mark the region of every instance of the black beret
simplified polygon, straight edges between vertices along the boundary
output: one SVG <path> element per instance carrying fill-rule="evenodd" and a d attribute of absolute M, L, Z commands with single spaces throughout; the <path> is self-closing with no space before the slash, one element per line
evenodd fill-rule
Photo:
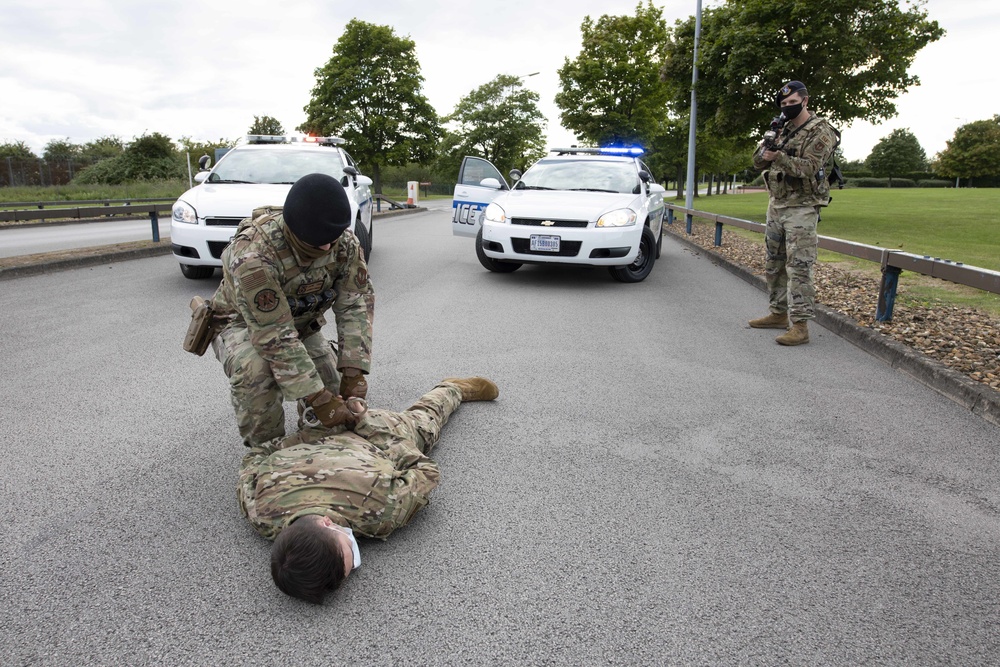
<path fill-rule="evenodd" d="M 340 182 L 326 174 L 314 173 L 303 176 L 294 183 L 287 194 L 283 209 L 284 222 L 296 237 L 306 244 L 317 247 L 334 242 L 350 226 L 352 219 L 351 208 L 347 194 Z"/>
<path fill-rule="evenodd" d="M 775 102 L 776 106 L 780 107 L 782 101 L 794 93 L 801 91 L 805 94 L 807 94 L 807 90 L 805 84 L 799 81 L 790 81 L 779 90 L 775 97 Z"/>

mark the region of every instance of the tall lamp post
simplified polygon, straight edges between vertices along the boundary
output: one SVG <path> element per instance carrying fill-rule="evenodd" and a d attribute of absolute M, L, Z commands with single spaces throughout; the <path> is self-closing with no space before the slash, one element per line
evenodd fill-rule
<path fill-rule="evenodd" d="M 685 207 L 689 210 L 693 208 L 693 202 L 695 182 L 695 152 L 697 111 L 696 88 L 698 77 L 697 63 L 701 24 L 701 14 L 702 4 L 701 0 L 697 0 L 697 8 L 694 41 L 693 68 L 690 113 L 688 154 Z M 692 233 L 692 227 L 693 215 L 686 213 L 686 230 L 688 234 Z"/>

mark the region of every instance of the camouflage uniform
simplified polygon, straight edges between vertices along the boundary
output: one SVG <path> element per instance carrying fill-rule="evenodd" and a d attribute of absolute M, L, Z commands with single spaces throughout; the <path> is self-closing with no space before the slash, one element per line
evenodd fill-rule
<path fill-rule="evenodd" d="M 256 209 L 252 217 L 243 221 L 222 256 L 224 278 L 212 300 L 216 315 L 227 317 L 229 322 L 213 342 L 213 349 L 230 380 L 231 396 L 243 442 L 250 447 L 285 434 L 282 401 L 295 401 L 327 388 L 335 395 L 339 393 L 339 369 L 353 367 L 366 373 L 370 370 L 374 295 L 358 240 L 353 234 L 343 233 L 326 253 L 314 261 L 302 263 L 286 240 L 280 206 Z M 336 317 L 338 339 L 336 352 L 319 331 L 326 322 L 323 313 L 330 307 Z"/>
<path fill-rule="evenodd" d="M 437 464 L 427 456 L 440 437 L 441 429 L 461 402 L 462 391 L 452 383 L 441 383 L 403 413 L 375 410 L 365 413 L 352 433 L 340 427 L 331 430 L 310 429 L 254 447 L 243 459 L 237 495 L 242 512 L 261 535 L 272 541 L 293 520 L 309 514 L 323 515 L 363 536 L 384 539 L 394 530 L 406 524 L 417 511 L 427 504 L 429 494 L 437 486 L 440 474 Z"/>
<path fill-rule="evenodd" d="M 839 139 L 827 120 L 814 115 L 796 129 L 785 125 L 776 141 L 781 153 L 770 163 L 764 160 L 760 148 L 753 156 L 754 167 L 764 171 L 764 178 L 770 195 L 766 228 L 766 261 L 765 268 L 771 312 L 778 314 L 788 313 L 790 321 L 797 322 L 813 319 L 815 291 L 812 279 L 812 268 L 816 258 L 819 209 L 829 204 L 829 183 L 824 173 L 820 173 L 832 155 Z"/>

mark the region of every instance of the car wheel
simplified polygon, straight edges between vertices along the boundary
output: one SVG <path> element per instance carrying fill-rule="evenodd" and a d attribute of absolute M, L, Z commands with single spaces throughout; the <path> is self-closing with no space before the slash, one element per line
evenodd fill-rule
<path fill-rule="evenodd" d="M 359 218 L 355 224 L 354 232 L 358 240 L 366 262 L 370 259 L 370 236 Z"/>
<path fill-rule="evenodd" d="M 637 283 L 645 279 L 651 271 L 655 260 L 657 243 L 654 235 L 649 227 L 643 227 L 638 254 L 632 264 L 625 266 L 609 267 L 609 272 L 616 281 L 627 283 Z"/>
<path fill-rule="evenodd" d="M 477 256 L 482 266 L 492 272 L 506 273 L 510 273 L 515 271 L 521 267 L 521 263 L 501 261 L 488 257 L 483 250 L 483 246 L 482 229 L 480 229 L 476 238 L 476 250 Z"/>
<path fill-rule="evenodd" d="M 201 279 L 211 278 L 215 271 L 215 267 L 209 266 L 201 266 L 180 264 L 181 271 L 184 277 L 194 280 Z"/>

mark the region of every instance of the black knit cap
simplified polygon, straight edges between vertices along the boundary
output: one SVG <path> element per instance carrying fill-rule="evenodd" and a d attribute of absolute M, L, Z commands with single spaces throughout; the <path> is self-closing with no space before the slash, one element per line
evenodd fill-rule
<path fill-rule="evenodd" d="M 782 101 L 794 93 L 802 91 L 807 94 L 807 90 L 805 84 L 799 81 L 790 81 L 781 88 L 775 97 L 775 105 L 780 108 Z"/>
<path fill-rule="evenodd" d="M 306 244 L 316 247 L 335 242 L 350 225 L 352 216 L 347 193 L 342 185 L 334 178 L 326 174 L 314 173 L 302 177 L 294 183 L 287 195 L 283 209 L 284 222 L 296 237 Z"/>

